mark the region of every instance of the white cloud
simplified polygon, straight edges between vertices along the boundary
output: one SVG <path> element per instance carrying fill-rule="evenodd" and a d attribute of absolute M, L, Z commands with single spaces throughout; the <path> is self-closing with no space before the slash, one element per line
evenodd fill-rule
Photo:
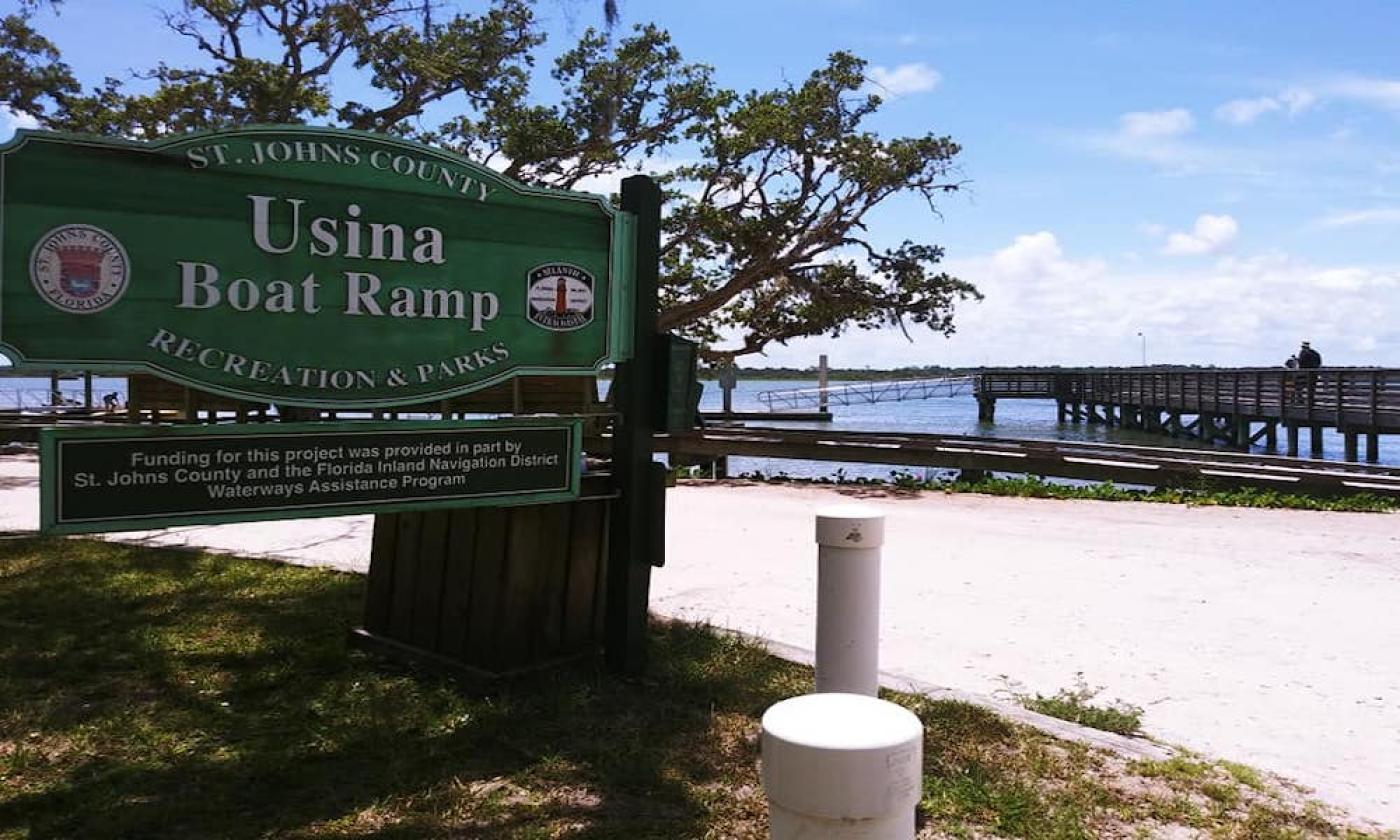
<path fill-rule="evenodd" d="M 40 127 L 37 119 L 26 112 L 13 110 L 8 104 L 0 103 L 0 141 L 6 140 L 18 129 L 24 128 L 29 129 Z"/>
<path fill-rule="evenodd" d="M 1309 109 L 1317 100 L 1316 94 L 1302 88 L 1293 88 L 1274 96 L 1268 96 L 1249 99 L 1235 99 L 1220 106 L 1214 111 L 1217 119 L 1235 125 L 1248 125 L 1263 115 L 1272 112 L 1286 112 L 1291 118 Z"/>
<path fill-rule="evenodd" d="M 1216 109 L 1216 116 L 1224 121 L 1239 125 L 1248 123 L 1265 113 L 1273 111 L 1286 111 L 1289 116 L 1296 116 L 1324 100 L 1341 100 L 1383 110 L 1400 111 L 1400 79 L 1346 75 L 1321 79 L 1304 86 L 1290 88 L 1276 95 L 1252 99 L 1239 99 L 1228 102 Z"/>
<path fill-rule="evenodd" d="M 1219 106 L 1215 111 L 1215 116 L 1222 121 L 1235 125 L 1245 125 L 1253 122 L 1262 115 L 1282 108 L 1281 103 L 1272 97 L 1262 97 L 1254 99 L 1236 99 Z"/>
<path fill-rule="evenodd" d="M 1120 135 L 1126 138 L 1154 138 L 1178 136 L 1189 132 L 1194 126 L 1195 122 L 1190 112 L 1182 107 L 1160 111 L 1129 112 L 1120 116 Z"/>
<path fill-rule="evenodd" d="M 1053 273 L 1062 262 L 1063 255 L 1057 237 L 1049 231 L 1042 231 L 1032 234 L 1017 236 L 1011 245 L 995 253 L 992 258 L 992 265 L 999 273 L 1014 277 L 1021 277 Z"/>
<path fill-rule="evenodd" d="M 1191 112 L 1181 108 L 1164 111 L 1123 114 L 1114 129 L 1064 134 L 1066 145 L 1123 160 L 1150 164 L 1166 177 L 1211 176 L 1224 180 L 1207 186 L 1215 190 L 1233 190 L 1240 198 L 1257 199 L 1267 195 L 1281 195 L 1298 190 L 1338 189 L 1338 184 L 1354 190 L 1360 180 L 1354 168 L 1368 165 L 1367 159 L 1358 156 L 1359 149 L 1350 149 L 1320 138 L 1290 138 L 1286 140 L 1249 133 L 1231 134 L 1228 140 L 1199 137 Z M 1370 166 L 1384 160 L 1384 148 L 1371 150 Z"/>
<path fill-rule="evenodd" d="M 1315 221 L 1315 226 L 1323 228 L 1333 228 L 1375 224 L 1400 224 L 1400 207 L 1394 206 L 1387 206 L 1357 210 L 1336 212 L 1322 217 Z"/>
<path fill-rule="evenodd" d="M 1176 174 L 1189 173 L 1220 166 L 1219 155 L 1216 151 L 1188 142 L 1186 137 L 1195 128 L 1195 119 L 1187 109 L 1177 108 L 1167 110 L 1130 112 L 1120 115 L 1116 130 L 1111 133 L 1090 134 L 1077 139 L 1080 145 L 1124 159 L 1150 162 Z"/>
<path fill-rule="evenodd" d="M 600 173 L 586 176 L 570 187 L 570 191 L 609 196 L 620 193 L 622 180 L 635 174 L 664 175 L 680 167 L 694 163 L 693 159 L 668 158 L 664 157 L 646 158 L 637 157 L 626 161 L 619 165 Z M 502 155 L 496 155 L 481 162 L 495 172 L 504 173 L 510 166 L 511 160 Z M 571 158 L 563 162 L 565 169 L 576 164 L 577 158 Z M 686 191 L 685 185 L 681 185 L 682 191 Z"/>
<path fill-rule="evenodd" d="M 1162 253 L 1169 255 L 1200 255 L 1218 252 L 1227 246 L 1236 238 L 1239 228 L 1237 221 L 1229 215 L 1218 215 L 1204 214 L 1198 217 L 1191 233 L 1176 232 L 1169 235 Z"/>
<path fill-rule="evenodd" d="M 942 77 L 940 73 L 923 62 L 901 64 L 891 69 L 883 66 L 872 66 L 869 71 L 869 81 L 875 92 L 893 97 L 898 97 L 910 94 L 932 91 L 940 84 Z"/>
<path fill-rule="evenodd" d="M 1350 267 L 1322 270 L 1314 273 L 1309 279 L 1319 288 L 1335 290 L 1356 291 L 1363 289 L 1371 285 L 1382 285 L 1386 278 L 1380 278 L 1361 268 Z"/>
<path fill-rule="evenodd" d="M 820 353 L 830 354 L 832 364 L 859 368 L 936 364 L 967 366 L 994 364 L 1128 365 L 1139 362 L 1139 330 L 1148 336 L 1150 363 L 1279 365 L 1304 337 L 1312 341 L 1330 364 L 1400 366 L 1400 266 L 1318 265 L 1280 253 L 1228 258 L 1186 267 L 1155 257 L 1135 263 L 1079 256 L 1052 231 L 1044 230 L 1015 237 L 1011 243 L 986 255 L 947 261 L 946 270 L 977 285 L 987 298 L 980 304 L 960 304 L 955 317 L 958 332 L 950 339 L 915 329 L 910 343 L 897 330 L 851 331 L 841 337 L 797 340 L 749 363 L 756 365 L 812 365 Z"/>
<path fill-rule="evenodd" d="M 1387 110 L 1400 110 L 1400 80 L 1354 76 L 1335 79 L 1321 86 L 1321 93 L 1358 102 Z"/>
<path fill-rule="evenodd" d="M 570 189 L 576 191 L 608 196 L 620 193 L 622 180 L 638 173 L 637 169 L 619 167 L 604 173 L 584 177 Z"/>
<path fill-rule="evenodd" d="M 1215 109 L 1215 117 L 1222 122 L 1239 126 L 1251 124 L 1266 114 L 1279 113 L 1294 117 L 1307 111 L 1323 101 L 1342 101 L 1380 110 L 1400 111 L 1400 79 L 1351 75 L 1335 75 L 1314 80 L 1306 84 L 1288 88 L 1274 95 L 1236 99 L 1226 102 Z M 1343 139 L 1352 132 L 1345 130 Z"/>
<path fill-rule="evenodd" d="M 1309 90 L 1295 88 L 1285 91 L 1279 95 L 1278 99 L 1287 110 L 1290 117 L 1294 116 L 1312 107 L 1317 101 L 1317 95 Z"/>

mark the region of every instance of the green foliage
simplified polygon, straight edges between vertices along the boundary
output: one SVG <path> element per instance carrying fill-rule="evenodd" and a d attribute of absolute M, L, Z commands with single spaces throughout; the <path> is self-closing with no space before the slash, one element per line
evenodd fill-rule
<path fill-rule="evenodd" d="M 1255 790 L 1263 790 L 1264 782 L 1258 771 L 1248 766 L 1234 762 L 1221 760 L 1218 764 L 1224 770 L 1237 782 Z"/>
<path fill-rule="evenodd" d="M 524 181 L 572 189 L 584 178 L 600 176 L 650 160 L 684 140 L 694 139 L 696 122 L 711 118 L 734 94 L 715 88 L 709 66 L 686 63 L 666 32 L 651 25 L 638 26 L 631 35 L 618 39 L 589 29 L 575 47 L 558 57 L 551 74 L 563 93 L 559 105 L 526 105 L 519 101 L 503 104 L 488 121 L 469 126 L 460 123 L 443 137 L 472 156 L 488 160 L 499 154 L 506 174 Z"/>
<path fill-rule="evenodd" d="M 458 13 L 445 23 L 432 23 L 429 9 L 393 0 L 187 0 L 180 11 L 164 15 L 165 25 L 194 43 L 205 62 L 183 68 L 160 62 L 134 79 L 151 92 L 132 92 L 127 80 L 110 77 L 85 94 L 52 45 L 34 36 L 0 42 L 0 64 L 12 71 L 0 76 L 0 100 L 39 119 L 43 127 L 79 133 L 149 139 L 168 134 L 245 124 L 331 122 L 351 128 L 413 134 L 412 120 L 428 106 L 458 94 L 471 105 L 516 99 L 526 94 L 530 51 L 544 40 L 533 29 L 533 14 L 528 0 L 495 0 L 487 11 L 477 16 Z M 376 95 L 378 105 L 333 100 L 332 75 L 352 68 L 363 72 Z M 5 19 L 7 29 L 30 30 L 28 9 Z"/>
<path fill-rule="evenodd" d="M 1152 502 L 1204 506 L 1240 507 L 1376 513 L 1400 511 L 1400 499 L 1367 492 L 1328 496 L 1293 494 L 1258 488 L 1227 488 L 1213 487 L 1141 489 L 1120 487 L 1111 482 L 1088 484 L 1068 484 L 1049 481 L 1040 476 L 986 477 L 971 481 L 922 477 L 903 469 L 891 470 L 888 479 L 846 476 L 843 468 L 832 476 L 812 478 L 790 476 L 786 473 L 768 474 L 758 471 L 742 473 L 737 478 L 758 481 L 838 486 L 842 485 L 887 486 L 906 492 L 937 491 L 948 493 L 968 492 L 999 496 L 1076 500 Z"/>
<path fill-rule="evenodd" d="M 934 134 L 885 140 L 862 127 L 881 105 L 880 97 L 866 93 L 865 62 L 848 53 L 837 53 L 800 84 L 748 94 L 729 103 L 697 128 L 702 160 L 673 170 L 668 179 L 674 206 L 666 219 L 662 255 L 667 278 L 661 328 L 676 329 L 712 345 L 725 330 L 741 334 L 741 347 L 707 354 L 712 361 L 760 351 L 770 342 L 823 334 L 834 336 L 853 326 L 867 330 L 910 322 L 946 334 L 952 333 L 951 309 L 956 301 L 981 298 L 973 286 L 933 269 L 942 257 L 942 248 L 907 241 L 893 248 L 879 247 L 866 231 L 864 220 L 871 210 L 895 195 L 916 194 L 933 208 L 935 197 L 959 189 L 953 162 L 960 149 L 951 139 Z"/>
<path fill-rule="evenodd" d="M 56 45 L 38 33 L 29 23 L 29 14 L 35 4 L 26 4 L 20 12 L 0 18 L 0 101 L 14 112 L 28 114 L 42 122 L 56 106 L 78 92 L 79 85 L 69 66 L 61 61 L 60 53 Z"/>
<path fill-rule="evenodd" d="M 1053 717 L 1093 728 L 1131 737 L 1140 733 L 1143 709 L 1120 700 L 1107 704 L 1097 704 L 1093 702 L 1102 691 L 1101 687 L 1089 688 L 1082 674 L 1076 674 L 1076 681 L 1073 688 L 1062 688 L 1053 695 L 1048 696 L 1037 693 L 1033 695 L 1013 694 L 1019 704 L 1028 709 Z"/>
<path fill-rule="evenodd" d="M 949 335 L 955 303 L 981 297 L 972 285 L 935 269 L 944 254 L 937 245 L 907 241 L 890 247 L 866 230 L 869 212 L 898 195 L 916 195 L 928 203 L 960 187 L 954 168 L 959 145 L 938 134 L 884 139 L 865 127 L 882 102 L 868 91 L 864 60 L 838 52 L 800 83 L 742 94 L 716 86 L 709 66 L 687 62 L 666 32 L 647 24 L 615 37 L 616 4 L 605 3 L 606 31 L 587 30 L 555 60 L 550 72 L 561 91 L 558 103 L 542 103 L 531 92 L 531 71 L 545 37 L 535 22 L 532 0 L 493 0 L 475 15 L 451 3 L 378 0 L 189 0 L 164 23 L 194 44 L 203 60 L 185 67 L 160 62 L 128 79 L 109 77 L 86 91 L 54 45 L 31 25 L 42 0 L 24 0 L 17 11 L 0 20 L 0 102 L 51 129 L 139 139 L 233 125 L 312 122 L 396 134 L 461 152 L 527 182 L 564 188 L 623 170 L 661 170 L 670 198 L 664 225 L 661 326 L 704 341 L 708 359 L 730 358 L 799 337 L 910 324 Z M 332 80 L 356 73 L 373 91 L 366 101 L 338 99 Z M 720 347 L 721 335 L 739 335 L 738 347 Z M 452 115 L 436 126 L 424 124 L 429 113 Z"/>

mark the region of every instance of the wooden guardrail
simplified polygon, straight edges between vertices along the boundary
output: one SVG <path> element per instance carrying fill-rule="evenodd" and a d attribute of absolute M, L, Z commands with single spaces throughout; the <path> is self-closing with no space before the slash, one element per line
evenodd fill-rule
<path fill-rule="evenodd" d="M 738 429 L 707 429 L 693 434 L 657 437 L 656 449 L 680 456 L 739 456 L 1002 472 L 1156 486 L 1190 486 L 1202 483 L 1316 493 L 1373 492 L 1400 496 L 1400 469 L 1227 451 L 1068 441 L 1029 440 L 972 436 L 787 429 L 750 427 Z"/>

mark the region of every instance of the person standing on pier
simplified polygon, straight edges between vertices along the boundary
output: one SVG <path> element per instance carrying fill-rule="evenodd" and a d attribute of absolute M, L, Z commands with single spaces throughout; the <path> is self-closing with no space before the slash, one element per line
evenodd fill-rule
<path fill-rule="evenodd" d="M 1296 352 L 1285 361 L 1284 366 L 1290 373 L 1283 378 L 1281 388 L 1284 402 L 1292 404 L 1297 402 L 1296 376 L 1295 372 L 1299 366 L 1298 357 Z"/>
<path fill-rule="evenodd" d="M 1299 368 L 1305 370 L 1313 370 L 1321 367 L 1322 361 L 1320 354 L 1312 347 L 1308 341 L 1303 341 L 1296 357 Z M 1308 405 L 1312 405 L 1314 398 L 1314 392 L 1316 385 L 1316 374 L 1307 373 L 1302 375 L 1302 389 L 1296 392 L 1297 396 L 1305 399 Z"/>

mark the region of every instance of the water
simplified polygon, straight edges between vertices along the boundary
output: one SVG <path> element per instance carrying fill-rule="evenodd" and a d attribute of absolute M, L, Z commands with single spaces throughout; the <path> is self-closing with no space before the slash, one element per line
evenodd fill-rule
<path fill-rule="evenodd" d="M 1199 442 L 1096 424 L 1058 424 L 1056 403 L 1052 400 L 1004 399 L 997 401 L 994 424 L 978 421 L 976 401 L 970 396 L 832 407 L 832 422 L 748 422 L 752 425 L 772 425 L 786 428 L 933 433 L 1074 441 L 1087 441 L 1205 449 Z M 731 457 L 730 474 L 759 471 L 768 476 L 780 473 L 801 477 L 832 477 L 839 468 L 848 477 L 887 478 L 894 467 L 887 465 L 837 464 L 795 460 Z M 733 393 L 733 410 L 761 412 L 767 408 L 757 397 L 760 391 L 816 387 L 816 381 L 740 380 Z M 1381 436 L 1380 464 L 1400 466 L 1400 436 Z M 701 404 L 704 411 L 719 411 L 722 407 L 722 393 L 716 381 L 705 381 Z M 1324 433 L 1324 458 L 1343 459 L 1343 436 L 1329 430 Z M 907 469 L 919 477 L 926 475 L 922 467 Z M 1302 432 L 1301 441 L 1306 450 L 1308 433 Z M 1269 451 L 1261 445 L 1253 448 L 1260 453 Z M 946 473 L 935 470 L 930 476 Z"/>
<path fill-rule="evenodd" d="M 20 377 L 0 375 L 0 410 L 41 410 L 53 404 L 51 384 L 47 377 Z M 116 392 L 120 403 L 124 407 L 127 399 L 128 387 L 126 378 L 94 376 L 92 388 L 94 406 L 101 408 L 104 395 Z M 82 406 L 84 399 L 84 381 L 80 377 L 60 380 L 59 389 L 64 404 Z"/>
<path fill-rule="evenodd" d="M 979 422 L 975 401 L 967 395 L 960 397 L 832 407 L 834 418 L 830 423 L 807 422 L 771 423 L 781 427 L 838 430 L 916 432 L 1152 445 L 1184 448 L 1197 447 L 1200 443 L 1096 424 L 1058 424 L 1054 400 L 999 399 L 994 423 Z M 803 477 L 832 477 L 841 469 L 849 477 L 888 478 L 893 466 L 873 464 L 842 464 L 807 461 L 734 457 L 730 459 L 731 475 L 757 471 L 767 475 L 785 474 Z M 0 410 L 22 407 L 33 410 L 48 405 L 50 390 L 48 378 L 0 377 Z M 734 410 L 764 412 L 765 406 L 757 397 L 759 391 L 816 387 L 814 380 L 740 380 L 733 394 Z M 100 407 L 103 394 L 116 392 L 123 407 L 126 403 L 127 381 L 121 377 L 93 377 L 94 403 Z M 1381 436 L 1380 464 L 1400 467 L 1400 436 Z M 705 381 L 701 406 L 704 411 L 720 411 L 723 395 L 715 381 Z M 1324 458 L 1339 460 L 1344 456 L 1342 435 L 1329 430 L 1324 433 Z M 83 397 L 82 379 L 61 380 L 59 388 L 65 399 L 81 404 Z M 915 475 L 925 476 L 924 468 L 909 468 Z M 606 392 L 608 382 L 599 382 L 600 392 Z M 1301 436 L 1305 447 L 1308 439 L 1306 432 Z M 1256 445 L 1255 451 L 1266 452 L 1266 448 Z"/>

